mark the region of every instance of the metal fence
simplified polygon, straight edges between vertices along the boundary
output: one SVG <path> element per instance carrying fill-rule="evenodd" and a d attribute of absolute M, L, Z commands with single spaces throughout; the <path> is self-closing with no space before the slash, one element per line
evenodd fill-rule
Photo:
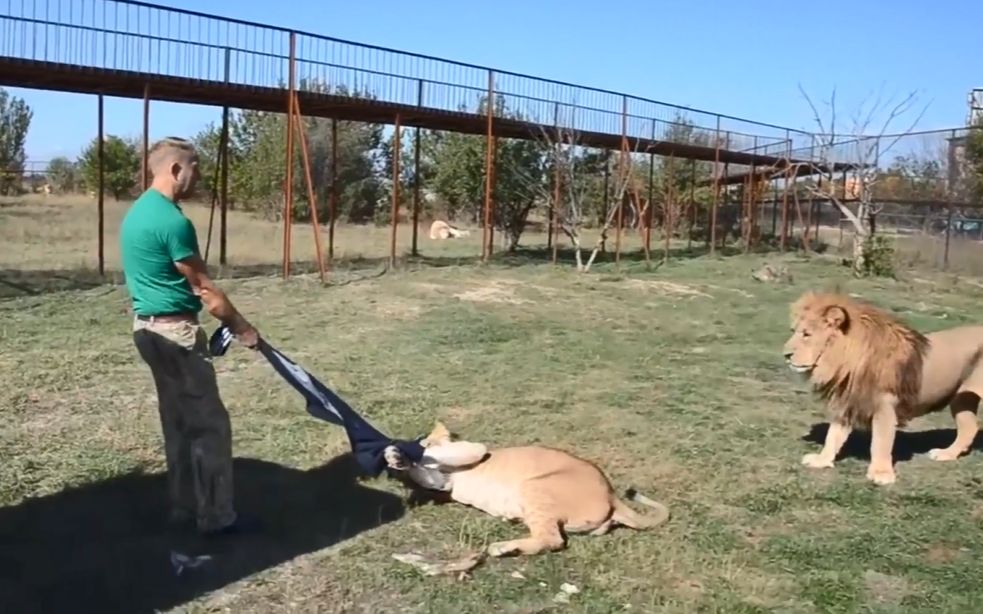
<path fill-rule="evenodd" d="M 382 102 L 418 106 L 432 110 L 477 112 L 490 87 L 496 98 L 505 100 L 511 112 L 521 115 L 526 121 L 581 131 L 620 135 L 624 128 L 628 138 L 674 140 L 681 119 L 704 131 L 726 135 L 729 149 L 779 155 L 811 142 L 808 132 L 599 89 L 276 27 L 139 2 L 118 0 L 0 0 L 0 56 L 18 59 L 267 88 L 286 88 L 289 79 L 291 34 L 295 35 L 296 81 L 300 90 L 327 85 L 332 91 Z"/>
<path fill-rule="evenodd" d="M 293 65 L 299 90 L 328 88 L 335 94 L 438 111 L 479 113 L 481 101 L 490 91 L 526 120 L 576 130 L 685 143 L 719 144 L 723 149 L 817 162 L 845 163 L 866 169 L 838 172 L 831 176 L 785 177 L 783 169 L 700 163 L 702 169 L 713 167 L 713 177 L 736 178 L 751 171 L 762 173 L 768 189 L 746 199 L 741 182 L 720 186 L 704 172 L 704 190 L 714 183 L 714 199 L 704 193 L 699 206 L 690 204 L 690 226 L 709 236 L 710 202 L 718 202 L 716 237 L 752 243 L 762 233 L 782 236 L 781 249 L 795 249 L 817 239 L 836 249 L 848 249 L 853 234 L 840 209 L 822 198 L 824 192 L 855 208 L 858 181 L 869 190 L 872 215 L 863 222 L 897 238 L 911 262 L 942 268 L 971 265 L 975 258 L 954 258 L 955 250 L 973 255 L 981 237 L 976 171 L 965 153 L 969 128 L 874 136 L 820 135 L 599 89 L 254 23 L 125 0 L 0 0 L 0 61 L 45 62 L 82 71 L 99 69 L 239 85 L 244 87 L 285 89 Z M 7 169 L 30 180 L 32 191 L 43 191 L 41 161 L 22 169 Z M 696 185 L 678 191 L 693 194 Z M 690 130 L 680 130 L 683 120 Z"/>

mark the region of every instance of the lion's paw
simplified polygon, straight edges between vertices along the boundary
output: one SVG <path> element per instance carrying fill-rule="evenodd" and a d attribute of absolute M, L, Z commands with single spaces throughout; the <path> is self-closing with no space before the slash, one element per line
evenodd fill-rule
<path fill-rule="evenodd" d="M 818 453 L 810 453 L 803 456 L 800 463 L 811 468 L 819 469 L 824 468 L 833 468 L 834 464 L 833 461 L 829 460 Z"/>
<path fill-rule="evenodd" d="M 958 459 L 960 455 L 958 451 L 953 451 L 947 448 L 937 448 L 935 449 L 931 449 L 928 453 L 929 458 L 935 461 L 945 462 L 950 461 L 954 461 Z"/>
<path fill-rule="evenodd" d="M 896 474 L 892 467 L 882 468 L 872 466 L 868 468 L 866 477 L 878 485 L 886 485 L 893 484 L 896 480 Z"/>
<path fill-rule="evenodd" d="M 396 470 L 404 470 L 408 468 L 408 464 L 405 458 L 401 452 L 396 446 L 390 445 L 385 448 L 384 453 L 384 458 L 389 468 Z"/>
<path fill-rule="evenodd" d="M 492 557 L 500 557 L 509 555 L 514 553 L 518 550 L 513 541 L 503 541 L 501 542 L 495 542 L 490 544 L 487 548 L 487 554 Z"/>

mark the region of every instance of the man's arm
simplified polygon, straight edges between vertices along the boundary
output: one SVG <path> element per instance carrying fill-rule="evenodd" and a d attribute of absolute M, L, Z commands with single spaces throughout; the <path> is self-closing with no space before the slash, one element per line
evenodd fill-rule
<path fill-rule="evenodd" d="M 231 332 L 246 346 L 253 347 L 258 343 L 258 333 L 235 308 L 224 292 L 213 283 L 208 274 L 206 265 L 199 255 L 197 236 L 192 223 L 186 218 L 180 218 L 165 225 L 160 231 L 170 257 L 178 270 L 188 281 L 194 293 L 200 297 L 207 311 L 230 328 Z"/>
<path fill-rule="evenodd" d="M 254 347 L 258 342 L 258 333 L 254 328 L 238 311 L 224 292 L 217 286 L 213 282 L 208 275 L 206 266 L 199 255 L 195 254 L 174 263 L 177 269 L 188 281 L 196 295 L 200 297 L 206 309 L 211 315 L 225 324 L 240 341 L 249 347 Z"/>

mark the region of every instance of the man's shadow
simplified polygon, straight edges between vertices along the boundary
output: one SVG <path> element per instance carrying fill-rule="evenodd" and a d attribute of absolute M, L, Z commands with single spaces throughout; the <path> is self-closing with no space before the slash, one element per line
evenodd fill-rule
<path fill-rule="evenodd" d="M 33 499 L 0 510 L 0 612 L 150 612 L 172 608 L 253 573 L 328 546 L 401 517 L 405 509 L 401 497 L 358 484 L 356 463 L 350 454 L 344 454 L 322 466 L 303 471 L 256 459 L 235 459 L 235 497 L 237 509 L 260 517 L 264 526 L 259 533 L 206 539 L 197 536 L 193 528 L 168 526 L 165 474 L 132 473 Z M 172 551 L 187 555 L 212 555 L 212 559 L 178 574 L 170 559 Z"/>
<path fill-rule="evenodd" d="M 897 430 L 892 454 L 894 462 L 907 462 L 913 459 L 915 455 L 924 455 L 934 448 L 946 448 L 955 440 L 956 430 L 952 428 L 933 429 L 908 431 Z M 854 429 L 851 433 L 836 459 L 852 458 L 866 461 L 870 459 L 871 432 Z M 801 440 L 823 446 L 829 427 L 829 422 L 815 423 Z M 983 431 L 977 435 L 971 447 L 971 451 L 983 451 Z"/>

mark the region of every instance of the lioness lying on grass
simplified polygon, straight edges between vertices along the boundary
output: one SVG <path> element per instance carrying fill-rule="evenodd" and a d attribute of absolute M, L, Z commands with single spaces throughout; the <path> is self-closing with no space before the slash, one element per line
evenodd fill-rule
<path fill-rule="evenodd" d="M 530 555 L 562 549 L 565 545 L 565 533 L 587 533 L 601 536 L 618 524 L 641 531 L 667 522 L 670 514 L 667 506 L 630 491 L 628 497 L 657 511 L 650 516 L 640 515 L 618 498 L 606 476 L 594 464 L 563 451 L 539 446 L 520 446 L 489 450 L 482 444 L 464 441 L 453 441 L 447 428 L 438 422 L 433 431 L 421 442 L 427 451 L 419 464 L 409 464 L 395 445 L 385 449 L 385 458 L 389 468 L 425 489 L 447 492 L 454 501 L 477 508 L 493 516 L 522 521 L 531 533 L 525 538 L 492 543 L 486 550 L 491 557 L 518 554 Z"/>

